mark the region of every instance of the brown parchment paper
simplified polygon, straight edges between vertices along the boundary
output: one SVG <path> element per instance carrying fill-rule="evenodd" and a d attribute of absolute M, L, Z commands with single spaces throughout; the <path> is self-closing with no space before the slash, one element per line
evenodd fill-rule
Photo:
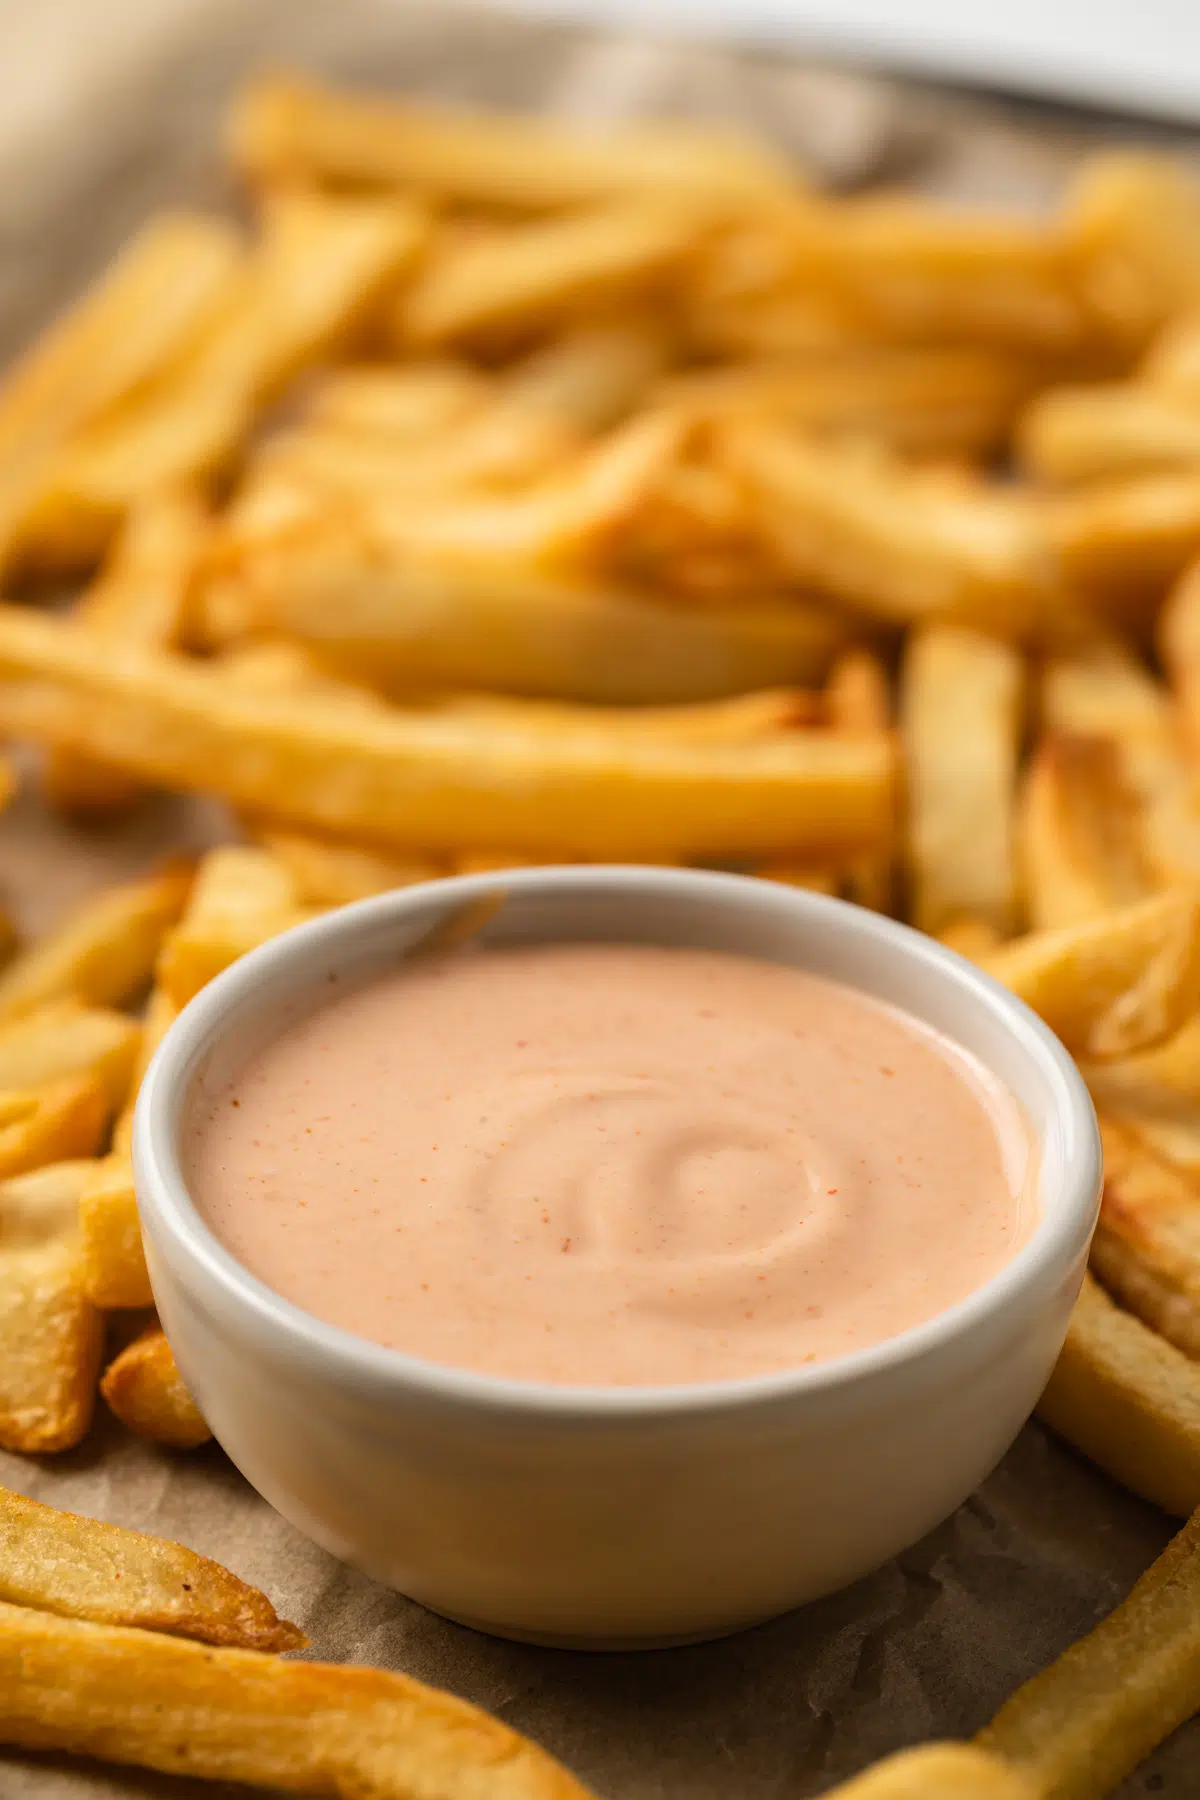
<path fill-rule="evenodd" d="M 332 1560 L 293 1531 L 249 1488 L 216 1447 L 177 1456 L 134 1441 L 102 1413 L 80 1450 L 44 1460 L 0 1456 L 0 1482 L 64 1507 L 179 1539 L 232 1566 L 310 1632 L 315 1655 L 391 1666 L 455 1690 L 539 1739 L 610 1800 L 805 1800 L 884 1752 L 931 1736 L 966 1735 L 983 1723 L 1008 1692 L 1110 1609 L 1168 1538 L 1171 1523 L 1114 1486 L 1033 1423 L 978 1494 L 913 1550 L 853 1588 L 758 1629 L 711 1646 L 627 1656 L 568 1654 L 506 1644 L 449 1624 Z M 38 110 L 39 129 L 0 150 L 0 355 L 7 356 L 155 205 L 184 200 L 226 201 L 214 126 L 231 84 L 250 67 L 282 62 L 423 94 L 608 116 L 650 111 L 725 116 L 767 131 L 839 186 L 887 176 L 953 197 L 1045 205 L 1083 149 L 1103 140 L 1157 137 L 1190 155 L 1188 136 L 786 60 L 627 37 L 618 39 L 400 0 L 325 4 L 180 0 L 171 23 L 94 62 L 72 39 L 70 104 Z M 165 849 L 209 841 L 224 828 L 218 811 L 155 798 L 114 835 L 67 832 L 27 794 L 0 821 L 0 900 L 34 929 L 95 884 L 144 866 Z M 245 1791 L 0 1751 L 0 1800 L 196 1799 Z M 1200 1796 L 1200 1724 L 1167 1744 L 1121 1793 Z M 56 0 L 63 33 L 137 31 L 135 0 Z"/>

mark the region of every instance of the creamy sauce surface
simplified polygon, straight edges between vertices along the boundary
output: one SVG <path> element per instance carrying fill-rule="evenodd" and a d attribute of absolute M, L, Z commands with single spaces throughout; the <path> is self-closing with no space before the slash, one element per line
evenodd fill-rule
<path fill-rule="evenodd" d="M 185 1128 L 185 1170 L 198 1207 L 220 1240 L 267 1285 L 319 1318 L 380 1343 L 439 1362 L 498 1375 L 567 1384 L 697 1383 L 782 1370 L 861 1349 L 936 1315 L 990 1279 L 1026 1240 L 1035 1223 L 1033 1148 L 1016 1100 L 975 1061 L 904 1013 L 806 972 L 720 952 L 615 944 L 567 943 L 463 953 L 375 979 L 288 1026 L 229 1083 L 202 1085 Z"/>

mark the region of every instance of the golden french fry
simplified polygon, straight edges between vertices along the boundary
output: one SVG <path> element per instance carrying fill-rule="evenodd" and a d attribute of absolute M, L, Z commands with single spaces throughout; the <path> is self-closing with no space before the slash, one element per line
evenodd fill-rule
<path fill-rule="evenodd" d="M 211 852 L 201 861 L 186 909 L 178 925 L 165 938 L 156 964 L 156 985 L 172 1004 L 181 1009 L 206 983 L 250 949 L 314 914 L 301 904 L 292 876 L 284 864 L 266 850 L 228 845 Z"/>
<path fill-rule="evenodd" d="M 1200 305 L 1172 316 L 1152 342 L 1139 368 L 1139 375 L 1147 386 L 1170 395 L 1194 398 L 1200 391 Z"/>
<path fill-rule="evenodd" d="M 879 658 L 867 650 L 852 650 L 845 653 L 834 666 L 823 695 L 829 727 L 840 731 L 870 733 L 888 730 L 892 725 L 890 685 L 887 674 Z M 847 868 L 842 885 L 847 899 L 877 911 L 889 912 L 894 898 L 894 872 L 890 855 L 859 859 Z"/>
<path fill-rule="evenodd" d="M 196 493 L 188 488 L 175 488 L 153 493 L 135 503 L 105 571 L 79 602 L 72 617 L 92 630 L 119 640 L 173 648 L 182 635 L 190 585 L 206 535 L 206 513 Z M 93 816 L 119 811 L 135 798 L 138 790 L 121 774 L 66 754 L 51 753 L 42 770 L 43 792 L 53 806 Z"/>
<path fill-rule="evenodd" d="M 1189 568 L 1168 597 L 1158 621 L 1159 648 L 1177 701 L 1181 727 L 1194 764 L 1200 757 L 1200 562 Z"/>
<path fill-rule="evenodd" d="M 794 246 L 793 282 L 829 292 L 844 309 L 876 334 L 896 341 L 1006 346 L 1059 354 L 1076 353 L 1094 339 L 1094 326 L 1076 291 L 1059 233 L 1037 221 L 967 214 L 914 199 L 872 196 L 840 204 L 810 205 L 791 220 Z"/>
<path fill-rule="evenodd" d="M 717 607 L 685 608 L 615 584 L 503 566 L 457 564 L 382 546 L 354 525 L 332 529 L 324 525 L 258 552 L 247 567 L 249 616 L 256 630 L 296 636 L 349 676 L 400 692 L 413 686 L 439 689 L 466 687 L 599 704 L 668 704 L 708 700 L 777 684 L 819 680 L 849 631 L 828 609 L 798 600 L 746 594 Z"/>
<path fill-rule="evenodd" d="M 132 1167 L 127 1149 L 102 1158 L 94 1166 L 80 1192 L 79 1211 L 80 1236 L 78 1265 L 81 1288 L 92 1304 L 105 1310 L 149 1307 L 153 1298 L 143 1249 Z"/>
<path fill-rule="evenodd" d="M 136 1434 L 175 1449 L 193 1449 L 210 1440 L 212 1435 L 181 1377 L 162 1327 L 153 1324 L 117 1355 L 104 1372 L 99 1388 L 112 1413 Z M 203 1634 L 192 1631 L 184 1635 L 198 1636 Z M 294 1647 L 285 1643 L 278 1648 Z"/>
<path fill-rule="evenodd" d="M 1131 476 L 1096 483 L 1042 502 L 1042 523 L 1049 549 L 1067 589 L 1086 603 L 1133 625 L 1152 617 L 1164 592 L 1200 549 L 1200 468 Z"/>
<path fill-rule="evenodd" d="M 83 1291 L 94 1305 L 105 1310 L 147 1307 L 153 1300 L 142 1244 L 130 1152 L 134 1108 L 140 1083 L 152 1055 L 178 1011 L 172 999 L 157 988 L 152 991 L 143 1022 L 140 1046 L 127 1101 L 115 1123 L 110 1154 L 92 1164 L 80 1192 L 78 1211 L 79 1236 L 78 1269 Z"/>
<path fill-rule="evenodd" d="M 218 310 L 228 290 L 241 254 L 237 235 L 222 221 L 185 214 L 167 214 L 152 221 L 129 243 L 99 283 L 9 372 L 0 401 L 0 557 L 28 551 L 27 528 L 55 460 L 88 428 L 166 368 Z M 89 555 L 96 546 L 89 538 L 82 548 Z"/>
<path fill-rule="evenodd" d="M 0 609 L 0 726 L 12 732 L 87 752 L 166 785 L 219 794 L 241 809 L 382 846 L 435 851 L 469 843 L 519 846 L 528 853 L 609 857 L 652 855 L 735 857 L 786 849 L 819 858 L 882 848 L 891 837 L 895 751 L 890 739 L 823 732 L 788 732 L 747 744 L 701 745 L 602 740 L 597 733 L 560 734 L 493 730 L 397 709 L 381 712 L 247 690 L 178 657 L 129 648 L 99 664 L 80 630 L 8 606 Z M 7 978 L 0 976 L 0 1008 Z"/>
<path fill-rule="evenodd" d="M 1083 1072 L 1099 1109 L 1110 1116 L 1131 1126 L 1166 1162 L 1177 1165 L 1200 1177 L 1200 1014 L 1189 1019 L 1180 1031 L 1156 1048 L 1128 1058 L 1099 1064 L 1083 1064 Z"/>
<path fill-rule="evenodd" d="M 1016 774 L 1023 725 L 1024 665 L 1015 650 L 997 640 L 953 626 L 929 626 L 909 636 L 901 684 L 901 731 L 906 753 L 912 918 L 919 928 L 934 934 L 961 914 L 981 918 L 1003 933 L 1012 929 L 1016 900 L 1013 833 Z"/>
<path fill-rule="evenodd" d="M 11 1491 L 0 1489 L 0 1601 L 64 1617 L 165 1633 L 202 1642 L 277 1653 L 305 1646 L 307 1639 L 297 1627 L 278 1617 L 267 1596 L 217 1563 L 177 1543 L 47 1506 Z"/>
<path fill-rule="evenodd" d="M 379 893 L 433 879 L 448 873 L 447 867 L 429 859 L 402 859 L 368 848 L 276 829 L 269 825 L 251 825 L 255 839 L 289 875 L 302 908 L 324 908 L 344 905 Z"/>
<path fill-rule="evenodd" d="M 112 1110 L 109 1089 L 102 1075 L 85 1070 L 35 1086 L 11 1088 L 0 1092 L 0 1180 L 35 1170 L 46 1164 L 93 1156 L 100 1150 Z"/>
<path fill-rule="evenodd" d="M 760 529 L 792 576 L 873 617 L 895 625 L 942 619 L 993 628 L 1010 638 L 1031 635 L 1054 597 L 1053 566 L 1045 547 L 1038 515 L 1025 495 L 982 485 L 947 484 L 892 460 L 878 450 L 808 439 L 773 422 L 742 420 L 722 427 L 723 453 L 744 480 Z"/>
<path fill-rule="evenodd" d="M 835 715 L 831 699 L 837 668 L 825 697 L 808 689 L 769 689 L 709 702 L 656 707 L 610 708 L 467 693 L 436 699 L 431 708 L 435 716 L 491 726 L 551 733 L 576 731 L 667 742 L 705 744 L 746 742 L 780 732 L 825 724 L 847 731 L 886 732 L 890 723 L 885 712 L 878 712 L 873 726 L 864 718 Z"/>
<path fill-rule="evenodd" d="M 459 427 L 494 399 L 494 387 L 485 375 L 464 362 L 431 359 L 395 366 L 390 364 L 362 365 L 332 370 L 314 387 L 306 413 L 311 422 L 342 432 L 402 444 L 429 446 L 430 435 Z"/>
<path fill-rule="evenodd" d="M 250 180 L 267 184 L 298 177 L 332 184 L 427 189 L 453 200 L 536 210 L 580 205 L 626 195 L 685 201 L 716 213 L 793 204 L 797 186 L 795 174 L 764 149 L 731 133 L 678 123 L 624 125 L 620 130 L 510 115 L 399 105 L 272 76 L 249 86 L 236 101 L 228 124 L 227 145 L 234 167 Z"/>
<path fill-rule="evenodd" d="M 1021 1771 L 1041 1800 L 1103 1800 L 1134 1767 L 1200 1707 L 1200 1516 L 1192 1516 L 1115 1612 L 1012 1696 L 975 1742 Z"/>
<path fill-rule="evenodd" d="M 1134 1316 L 1119 1309 L 1092 1278 L 1086 1276 L 1059 1360 L 1037 1410 L 1040 1418 L 1121 1484 L 1176 1516 L 1186 1516 L 1200 1506 L 1200 1367 Z"/>
<path fill-rule="evenodd" d="M 581 431 L 604 431 L 628 416 L 666 365 L 668 352 L 661 324 L 625 310 L 619 318 L 570 328 L 508 369 L 503 382 L 503 393 L 508 405 L 547 416 Z"/>
<path fill-rule="evenodd" d="M 1027 470 L 1044 481 L 1066 484 L 1193 466 L 1200 462 L 1200 402 L 1188 395 L 1159 391 L 1146 384 L 1131 382 L 1101 386 L 1053 389 L 1036 398 L 1022 420 L 1017 433 L 1018 451 Z"/>
<path fill-rule="evenodd" d="M 1166 1040 L 1200 1007 L 1200 898 L 1191 887 L 1164 892 L 1074 926 L 1034 933 L 1017 939 L 983 959 L 983 965 L 1027 1002 L 1077 1055 L 1103 1060 L 1128 1055 Z"/>
<path fill-rule="evenodd" d="M 1137 799 L 1122 777 L 1119 747 L 1112 739 L 1046 733 L 1040 741 L 1026 773 L 1018 816 L 1019 857 L 1030 926 L 1034 931 L 1074 925 L 1146 896 L 1157 886 L 1148 863 Z"/>
<path fill-rule="evenodd" d="M 0 974 L 0 1019 L 12 1019 L 58 1000 L 72 998 L 92 1007 L 119 1004 L 135 997 L 150 979 L 162 938 L 181 913 L 191 884 L 191 869 L 179 865 L 143 879 L 107 889 L 78 907 L 62 924 L 16 956 Z M 98 674 L 106 655 L 106 649 L 94 651 Z M 71 628 L 55 626 L 60 635 Z"/>
<path fill-rule="evenodd" d="M 267 210 L 261 243 L 211 327 L 160 381 L 151 383 L 76 439 L 49 473 L 27 531 L 36 544 L 80 537 L 102 543 L 133 500 L 156 488 L 208 476 L 223 469 L 238 448 L 259 409 L 299 371 L 350 341 L 389 283 L 419 253 L 428 222 L 419 208 L 399 202 L 345 202 L 289 191 Z"/>
<path fill-rule="evenodd" d="M 1004 942 L 1003 936 L 991 922 L 961 914 L 949 922 L 936 934 L 940 942 L 968 960 L 981 963 Z"/>
<path fill-rule="evenodd" d="M 528 224 L 484 230 L 464 241 L 435 242 L 426 262 L 396 303 L 392 326 L 401 347 L 429 348 L 470 339 L 498 328 L 543 326 L 572 307 L 637 294 L 694 248 L 706 222 L 702 213 L 640 199 L 620 199 Z"/>
<path fill-rule="evenodd" d="M 1138 349 L 1167 319 L 1200 301 L 1200 190 L 1190 172 L 1179 161 L 1135 152 L 1115 151 L 1086 158 L 1064 208 L 1062 228 L 1068 254 L 1089 312 L 1106 335 L 1120 345 Z"/>
<path fill-rule="evenodd" d="M 843 883 L 840 873 L 832 869 L 781 861 L 773 861 L 760 864 L 752 871 L 758 878 L 782 883 L 812 892 L 835 896 L 840 893 Z"/>
<path fill-rule="evenodd" d="M 826 1793 L 825 1800 L 1040 1800 L 1035 1790 L 1020 1772 L 972 1745 L 931 1744 L 898 1753 Z"/>
<path fill-rule="evenodd" d="M 151 1632 L 60 1618 L 46 1612 L 0 1604 L 0 1740 L 32 1749 L 63 1750 L 197 1778 L 234 1781 L 316 1797 L 369 1795 L 377 1800 L 589 1800 L 585 1789 L 535 1745 L 467 1703 L 403 1676 L 374 1669 L 287 1660 L 249 1650 L 207 1646 Z"/>
<path fill-rule="evenodd" d="M 1049 659 L 1042 670 L 1041 707 L 1044 722 L 1053 733 L 1106 740 L 1116 746 L 1121 783 L 1138 801 L 1141 846 L 1151 877 L 1160 883 L 1200 878 L 1200 813 L 1171 695 L 1143 664 L 1118 645 L 1101 642 L 1069 655 Z"/>
<path fill-rule="evenodd" d="M 1091 1252 L 1092 1264 L 1100 1280 L 1120 1304 L 1193 1359 L 1200 1361 L 1200 1186 L 1158 1155 L 1127 1126 L 1112 1119 L 1102 1119 L 1105 1166 L 1104 1193 L 1100 1219 Z"/>
<path fill-rule="evenodd" d="M 38 1086 L 70 1076 L 85 1074 L 98 1078 L 112 1111 L 122 1105 L 128 1093 L 139 1046 L 140 1030 L 135 1021 L 115 1011 L 85 1008 L 72 1001 L 51 1003 L 40 1009 L 0 1023 L 0 1090 Z"/>
<path fill-rule="evenodd" d="M 87 1161 L 64 1161 L 0 1182 L 0 1448 L 35 1453 L 63 1450 L 79 1442 L 90 1425 L 103 1334 L 100 1316 L 83 1294 L 77 1270 L 77 1198 L 91 1166 Z"/>
<path fill-rule="evenodd" d="M 562 564 L 594 554 L 632 518 L 680 446 L 683 423 L 669 413 L 643 413 L 583 450 L 571 465 L 503 496 L 453 497 L 412 509 L 383 507 L 373 525 L 381 543 L 404 555 L 442 555 L 501 573 L 510 558 L 520 567 Z"/>
<path fill-rule="evenodd" d="M 867 346 L 787 359 L 756 361 L 668 378 L 654 396 L 664 406 L 677 405 L 700 419 L 770 417 L 811 432 L 844 434 L 877 440 L 899 451 L 920 454 L 985 454 L 1003 443 L 1018 411 L 1038 381 L 1036 366 L 1027 360 L 983 349 Z"/>

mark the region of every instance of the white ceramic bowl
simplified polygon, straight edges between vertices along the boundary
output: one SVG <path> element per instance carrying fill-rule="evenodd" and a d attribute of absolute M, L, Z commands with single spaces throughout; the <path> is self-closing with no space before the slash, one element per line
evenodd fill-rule
<path fill-rule="evenodd" d="M 267 943 L 205 988 L 168 1033 L 149 1070 L 137 1109 L 134 1155 L 145 1242 L 156 1302 L 182 1372 L 219 1441 L 252 1484 L 288 1519 L 335 1554 L 438 1611 L 493 1633 L 599 1648 L 704 1638 L 754 1623 L 859 1578 L 942 1521 L 996 1464 L 1029 1414 L 1059 1353 L 1099 1204 L 1100 1154 L 1093 1111 L 1081 1078 L 1061 1045 L 1026 1007 L 968 963 L 907 928 L 840 902 L 745 877 L 655 869 L 574 867 L 474 877 L 407 888 L 343 909 Z M 1040 1221 L 1022 1251 L 981 1289 L 936 1318 L 872 1348 L 792 1372 L 688 1387 L 594 1388 L 541 1385 L 440 1366 L 359 1339 L 308 1315 L 247 1273 L 213 1237 L 190 1200 L 179 1166 L 180 1121 L 201 1071 L 218 1080 L 324 993 L 329 976 L 368 977 L 422 937 L 445 912 L 500 885 L 508 902 L 482 935 L 491 944 L 570 938 L 707 946 L 812 969 L 905 1008 L 974 1052 L 1024 1106 L 1040 1148 Z"/>

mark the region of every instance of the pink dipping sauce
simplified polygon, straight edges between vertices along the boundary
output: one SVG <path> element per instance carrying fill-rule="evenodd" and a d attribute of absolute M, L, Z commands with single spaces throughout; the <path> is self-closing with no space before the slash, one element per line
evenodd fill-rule
<path fill-rule="evenodd" d="M 1033 1143 L 1016 1101 L 979 1063 L 914 1019 L 849 988 L 792 968 L 713 951 L 614 944 L 566 943 L 466 953 L 400 970 L 337 996 L 259 1051 L 231 1084 L 202 1090 L 185 1129 L 185 1165 L 196 1204 L 220 1240 L 254 1275 L 313 1315 L 361 1336 L 434 1361 L 502 1376 L 569 1384 L 697 1383 L 779 1371 L 864 1348 L 938 1314 L 983 1284 L 1014 1256 L 1035 1224 Z"/>

